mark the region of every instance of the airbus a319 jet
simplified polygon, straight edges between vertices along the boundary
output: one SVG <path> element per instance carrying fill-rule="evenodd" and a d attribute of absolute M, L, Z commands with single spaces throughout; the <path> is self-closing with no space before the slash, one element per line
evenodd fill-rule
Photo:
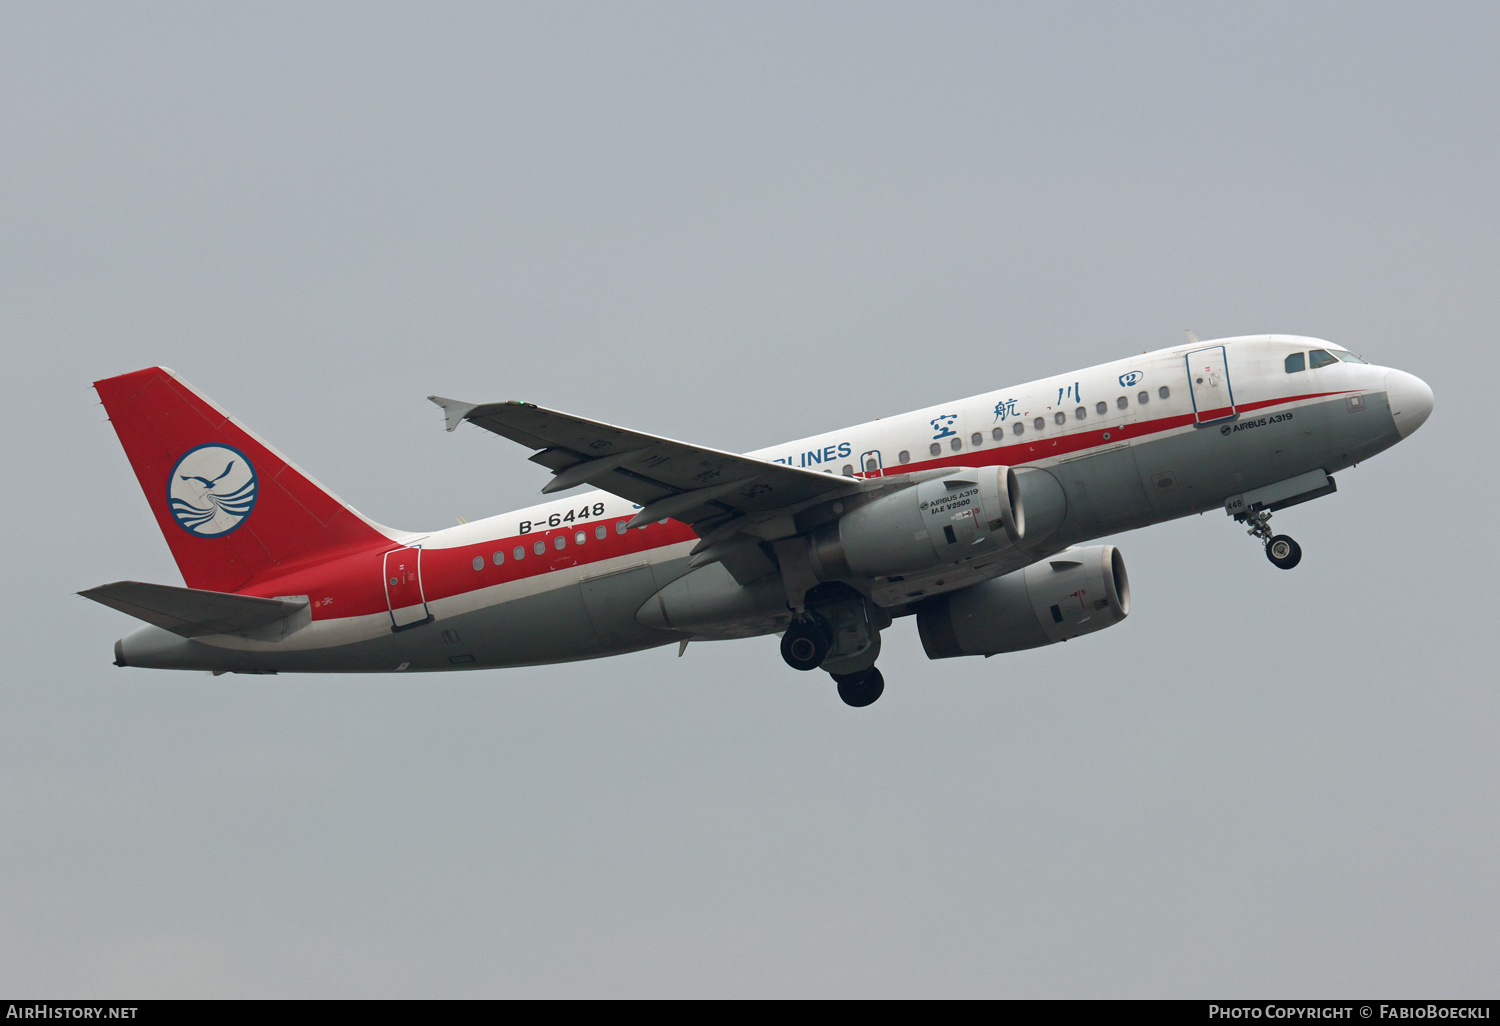
<path fill-rule="evenodd" d="M 552 475 L 541 489 L 547 496 L 592 487 L 521 510 L 426 533 L 387 528 L 352 509 L 172 372 L 155 366 L 94 384 L 188 587 L 122 581 L 80 593 L 147 622 L 114 644 L 115 665 L 241 673 L 473 670 L 588 659 L 666 645 L 777 634 L 789 667 L 829 672 L 846 704 L 865 707 L 882 695 L 881 632 L 911 615 L 930 659 L 992 655 L 1065 641 L 1118 624 L 1131 609 L 1125 562 L 1116 546 L 1086 542 L 1219 507 L 1249 530 L 1276 568 L 1292 569 L 1302 557 L 1299 544 L 1269 527 L 1273 511 L 1335 492 L 1334 475 L 1401 441 L 1429 418 L 1434 393 L 1410 373 L 1370 364 L 1341 346 L 1304 336 L 1260 335 L 1189 343 L 739 455 L 626 429 L 522 402 L 469 403 L 433 395 L 451 431 L 467 423 L 519 443 Z"/>

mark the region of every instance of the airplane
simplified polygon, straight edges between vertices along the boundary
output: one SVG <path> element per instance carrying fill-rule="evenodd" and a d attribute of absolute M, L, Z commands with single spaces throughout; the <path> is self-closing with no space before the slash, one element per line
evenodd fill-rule
<path fill-rule="evenodd" d="M 1131 611 L 1124 556 L 1101 537 L 1221 507 L 1260 543 L 1273 566 L 1291 570 L 1303 555 L 1297 542 L 1269 527 L 1273 512 L 1336 492 L 1334 475 L 1403 440 L 1430 417 L 1434 393 L 1412 373 L 1368 363 L 1343 347 L 1315 338 L 1271 334 L 1200 341 L 1190 333 L 1188 343 L 738 455 L 622 428 L 523 402 L 470 403 L 433 395 L 450 432 L 467 423 L 523 445 L 552 476 L 541 490 L 548 496 L 589 485 L 591 491 L 432 532 L 396 531 L 358 513 L 172 372 L 156 366 L 94 383 L 187 587 L 121 580 L 79 593 L 147 623 L 114 643 L 115 666 L 241 673 L 469 671 L 590 659 L 667 645 L 781 634 L 781 656 L 793 670 L 828 672 L 847 705 L 865 707 L 882 695 L 881 631 L 912 615 L 927 657 L 991 656 L 1069 640 L 1115 625 Z"/>

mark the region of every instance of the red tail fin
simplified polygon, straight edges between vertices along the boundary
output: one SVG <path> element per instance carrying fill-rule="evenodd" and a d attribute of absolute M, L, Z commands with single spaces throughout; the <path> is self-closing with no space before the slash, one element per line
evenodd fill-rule
<path fill-rule="evenodd" d="M 388 544 L 388 533 L 339 500 L 169 370 L 151 367 L 94 384 L 188 587 L 233 592 L 254 579 L 274 575 L 294 566 L 340 556 L 358 549 Z"/>

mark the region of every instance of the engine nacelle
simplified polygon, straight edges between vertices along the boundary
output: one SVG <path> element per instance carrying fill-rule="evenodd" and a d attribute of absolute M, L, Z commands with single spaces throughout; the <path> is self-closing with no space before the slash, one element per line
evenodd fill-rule
<path fill-rule="evenodd" d="M 1130 601 L 1128 580 L 1122 555 L 1115 546 L 1105 545 L 1064 551 L 1012 573 L 932 599 L 917 614 L 919 632 L 926 654 L 932 659 L 1011 652 L 1064 641 L 1112 626 L 1128 616 Z"/>
<path fill-rule="evenodd" d="M 925 570 L 1013 545 L 1024 537 L 1025 519 L 1016 471 L 1003 466 L 956 470 L 939 478 L 923 481 L 876 500 L 815 531 L 809 543 L 813 570 L 822 580 L 898 575 Z"/>

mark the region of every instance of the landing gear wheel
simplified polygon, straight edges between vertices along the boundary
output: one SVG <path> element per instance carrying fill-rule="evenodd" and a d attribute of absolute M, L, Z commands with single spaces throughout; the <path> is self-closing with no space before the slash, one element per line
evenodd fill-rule
<path fill-rule="evenodd" d="M 793 668 L 802 671 L 812 670 L 818 667 L 826 657 L 831 646 L 832 640 L 830 633 L 821 618 L 810 616 L 794 620 L 782 637 L 781 644 L 781 654 L 786 663 Z"/>
<path fill-rule="evenodd" d="M 836 683 L 839 696 L 850 707 L 864 707 L 873 703 L 882 695 L 884 688 L 883 676 L 876 666 L 855 674 L 830 674 Z"/>
<path fill-rule="evenodd" d="M 1293 539 L 1286 535 L 1273 535 L 1270 527 L 1271 511 L 1262 509 L 1255 509 L 1244 513 L 1236 514 L 1234 519 L 1249 525 L 1247 533 L 1263 542 L 1268 560 L 1279 569 L 1288 570 L 1298 565 L 1302 554 L 1300 546 Z"/>
<path fill-rule="evenodd" d="M 1288 536 L 1284 535 L 1276 535 L 1269 540 L 1265 549 L 1268 560 L 1277 567 L 1284 570 L 1289 570 L 1298 565 L 1302 556 L 1302 551 L 1298 543 Z"/>

